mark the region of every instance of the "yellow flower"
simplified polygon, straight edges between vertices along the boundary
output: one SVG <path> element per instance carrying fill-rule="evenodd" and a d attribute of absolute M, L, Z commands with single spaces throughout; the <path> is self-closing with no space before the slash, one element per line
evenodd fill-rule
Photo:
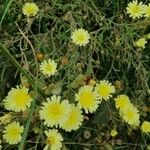
<path fill-rule="evenodd" d="M 125 95 L 119 95 L 116 99 L 115 97 L 115 102 L 116 108 L 120 108 L 121 109 L 128 106 L 130 103 L 129 97 Z"/>
<path fill-rule="evenodd" d="M 144 5 L 143 10 L 144 17 L 150 17 L 150 2 L 148 5 Z"/>
<path fill-rule="evenodd" d="M 129 16 L 133 18 L 133 19 L 142 17 L 143 13 L 143 8 L 145 6 L 143 6 L 141 1 L 138 5 L 138 1 L 136 0 L 134 1 L 129 3 L 126 9 L 127 9 L 127 14 L 128 12 Z"/>
<path fill-rule="evenodd" d="M 13 122 L 9 124 L 5 127 L 4 133 L 3 131 L 4 135 L 3 133 L 3 138 L 5 139 L 7 143 L 12 144 L 16 144 L 20 142 L 22 137 L 21 136 L 22 132 L 23 134 L 24 127 L 23 126 L 19 126 L 21 125 L 17 122 Z"/>
<path fill-rule="evenodd" d="M 145 46 L 145 44 L 148 42 L 144 39 L 146 38 L 142 38 L 140 39 L 136 42 L 136 46 L 140 48 L 143 48 L 144 50 Z"/>
<path fill-rule="evenodd" d="M 56 128 L 59 124 L 60 127 L 66 122 L 69 117 L 69 116 L 71 109 L 70 105 L 68 101 L 69 100 L 65 100 L 61 101 L 61 97 L 59 96 L 55 96 L 55 95 L 50 98 L 52 99 L 47 98 L 47 102 L 45 102 L 43 103 L 43 107 L 41 109 L 39 113 L 40 113 L 40 118 L 44 120 L 44 124 L 51 127 L 56 126 Z"/>
<path fill-rule="evenodd" d="M 34 3 L 28 3 L 28 2 L 24 4 L 22 10 L 23 10 L 23 14 L 27 16 L 28 17 L 35 16 L 39 10 L 38 6 Z"/>
<path fill-rule="evenodd" d="M 75 94 L 75 100 L 78 101 L 78 105 L 79 107 L 84 109 L 87 114 L 88 112 L 88 111 L 92 113 L 92 112 L 96 111 L 97 107 L 98 109 L 98 105 L 100 102 L 98 99 L 98 93 L 94 91 L 93 92 L 93 87 L 88 85 L 84 85 L 86 86 L 81 87 L 79 90 L 78 94 Z"/>
<path fill-rule="evenodd" d="M 83 120 L 82 111 L 78 108 L 80 107 L 75 107 L 72 103 L 71 107 L 71 111 L 69 117 L 69 118 L 64 124 L 62 128 L 66 130 L 66 131 L 77 130 L 81 125 Z"/>
<path fill-rule="evenodd" d="M 146 133 L 150 133 L 150 122 L 146 121 L 144 121 L 141 127 L 142 131 Z"/>
<path fill-rule="evenodd" d="M 108 100 L 111 96 L 112 98 L 112 94 L 115 93 L 115 88 L 116 87 L 112 86 L 112 84 L 105 80 L 101 80 L 99 84 L 96 84 L 95 90 L 99 93 L 99 96 L 101 100 L 103 100 L 101 99 Z"/>
<path fill-rule="evenodd" d="M 29 95 L 28 93 L 28 89 L 24 87 L 21 87 L 17 86 L 16 88 L 12 88 L 9 92 L 7 97 L 4 100 L 4 105 L 7 110 L 11 110 L 17 112 L 21 111 L 25 111 L 26 109 L 30 107 L 32 99 Z"/>
<path fill-rule="evenodd" d="M 111 134 L 112 137 L 114 137 L 119 133 L 117 131 L 112 129 L 110 134 Z"/>
<path fill-rule="evenodd" d="M 40 68 L 40 69 L 43 74 L 43 75 L 48 76 L 54 75 L 57 71 L 56 67 L 57 69 L 57 63 L 54 62 L 54 60 L 48 59 L 48 61 L 45 60 L 41 63 Z"/>
<path fill-rule="evenodd" d="M 124 121 L 128 123 L 130 125 L 135 126 L 139 126 L 140 120 L 139 121 L 140 115 L 139 117 L 139 112 L 136 107 L 133 106 L 133 104 L 129 104 L 126 108 L 120 109 L 120 113 Z"/>
<path fill-rule="evenodd" d="M 5 114 L 4 116 L 0 117 L 0 124 L 6 124 L 10 122 L 12 117 L 10 113 Z"/>
<path fill-rule="evenodd" d="M 43 150 L 61 150 L 62 146 L 63 137 L 62 136 L 58 131 L 59 130 L 53 129 L 51 130 L 50 128 L 47 132 L 46 130 L 45 133 L 47 137 L 46 141 L 46 145 Z"/>
<path fill-rule="evenodd" d="M 71 36 L 71 38 L 74 44 L 75 42 L 75 44 L 80 46 L 84 46 L 88 43 L 89 43 L 90 36 L 88 32 L 88 31 L 85 30 L 81 28 L 82 29 L 78 29 L 73 32 Z"/>

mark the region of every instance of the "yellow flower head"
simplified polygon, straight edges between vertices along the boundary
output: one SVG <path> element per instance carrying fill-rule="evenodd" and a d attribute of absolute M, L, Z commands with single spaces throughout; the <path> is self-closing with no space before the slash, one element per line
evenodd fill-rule
<path fill-rule="evenodd" d="M 63 137 L 62 136 L 58 131 L 59 130 L 53 129 L 51 130 L 50 128 L 47 132 L 46 130 L 45 133 L 47 137 L 46 141 L 46 145 L 43 150 L 50 150 L 48 149 L 53 150 L 61 150 L 62 146 Z"/>
<path fill-rule="evenodd" d="M 144 5 L 143 7 L 143 11 L 144 17 L 150 17 L 150 2 L 148 5 Z"/>
<path fill-rule="evenodd" d="M 41 109 L 39 113 L 40 113 L 40 118 L 44 120 L 44 124 L 51 127 L 56 126 L 56 128 L 59 124 L 60 127 L 66 122 L 69 117 L 69 116 L 71 109 L 70 105 L 68 101 L 69 100 L 65 100 L 61 101 L 61 97 L 59 96 L 55 96 L 55 95 L 50 98 L 52 99 L 47 98 L 47 102 L 45 102 L 43 103 L 43 107 Z"/>
<path fill-rule="evenodd" d="M 22 137 L 21 136 L 22 132 L 23 134 L 24 127 L 23 126 L 19 126 L 21 125 L 17 122 L 13 122 L 11 123 L 6 126 L 4 132 L 3 130 L 4 135 L 3 133 L 3 138 L 5 139 L 7 143 L 12 144 L 16 144 L 20 142 Z"/>
<path fill-rule="evenodd" d="M 4 116 L 0 117 L 0 124 L 6 124 L 10 122 L 12 118 L 11 114 L 9 113 L 5 114 Z"/>
<path fill-rule="evenodd" d="M 144 49 L 147 42 L 145 39 L 146 38 L 142 38 L 140 39 L 135 43 L 137 47 L 142 48 Z"/>
<path fill-rule="evenodd" d="M 139 117 L 139 112 L 136 107 L 133 106 L 133 104 L 129 104 L 126 108 L 120 109 L 120 113 L 124 121 L 128 123 L 130 125 L 135 126 L 139 126 L 140 120 L 139 121 L 140 115 Z"/>
<path fill-rule="evenodd" d="M 85 30 L 81 28 L 82 29 L 78 29 L 73 32 L 71 36 L 71 38 L 74 44 L 75 42 L 75 44 L 80 46 L 84 46 L 88 43 L 89 43 L 90 36 L 88 32 L 88 31 Z"/>
<path fill-rule="evenodd" d="M 28 2 L 24 4 L 22 10 L 23 10 L 23 14 L 27 16 L 27 17 L 31 17 L 36 15 L 39 10 L 38 6 L 34 3 L 30 3 Z"/>
<path fill-rule="evenodd" d="M 111 134 L 112 137 L 115 137 L 118 133 L 116 130 L 112 129 L 110 134 Z"/>
<path fill-rule="evenodd" d="M 56 67 L 57 69 L 57 63 L 54 62 L 54 60 L 48 59 L 47 61 L 45 60 L 41 63 L 40 68 L 40 69 L 43 74 L 43 75 L 48 76 L 54 75 L 57 71 Z"/>
<path fill-rule="evenodd" d="M 112 98 L 112 94 L 115 93 L 115 88 L 116 87 L 112 86 L 112 84 L 105 80 L 101 80 L 99 84 L 96 84 L 95 90 L 97 91 L 101 100 L 103 100 L 101 99 L 108 100 L 111 96 Z"/>
<path fill-rule="evenodd" d="M 92 112 L 96 111 L 96 110 L 98 107 L 98 105 L 100 102 L 98 98 L 98 93 L 94 91 L 93 90 L 93 86 L 86 85 L 82 87 L 78 90 L 80 91 L 75 95 L 75 100 L 78 101 L 78 105 L 79 107 L 84 109 L 87 114 L 88 112 L 88 111 L 92 113 Z"/>
<path fill-rule="evenodd" d="M 127 107 L 130 103 L 129 97 L 125 95 L 119 95 L 115 100 L 115 104 L 117 109 L 120 108 L 121 109 Z"/>
<path fill-rule="evenodd" d="M 150 133 L 150 122 L 146 121 L 144 121 L 141 127 L 141 130 L 146 133 Z"/>
<path fill-rule="evenodd" d="M 137 0 L 134 1 L 129 3 L 126 9 L 127 9 L 127 14 L 128 12 L 129 16 L 133 18 L 133 19 L 142 17 L 143 13 L 143 6 L 141 1 L 139 4 Z"/>
<path fill-rule="evenodd" d="M 30 107 L 32 99 L 28 93 L 28 89 L 24 87 L 21 87 L 17 86 L 16 88 L 12 88 L 9 92 L 7 97 L 4 100 L 4 106 L 7 110 L 11 110 L 17 112 L 21 111 L 25 111 L 26 109 Z"/>
<path fill-rule="evenodd" d="M 77 130 L 81 125 L 83 120 L 82 111 L 78 108 L 80 107 L 75 107 L 72 103 L 71 107 L 71 111 L 69 117 L 69 118 L 64 124 L 62 128 L 66 130 L 66 131 Z"/>

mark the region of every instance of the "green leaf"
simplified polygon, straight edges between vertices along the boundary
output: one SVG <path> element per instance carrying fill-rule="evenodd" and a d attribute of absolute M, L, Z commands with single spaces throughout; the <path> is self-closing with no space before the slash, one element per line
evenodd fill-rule
<path fill-rule="evenodd" d="M 113 150 L 112 146 L 108 144 L 105 144 L 104 148 L 105 146 L 105 150 Z"/>
<path fill-rule="evenodd" d="M 98 110 L 95 115 L 94 119 L 94 123 L 103 125 L 104 124 L 108 124 L 110 120 L 109 117 L 106 107 L 105 108 L 106 103 L 104 102 L 103 101 L 100 105 L 100 108 L 99 106 Z"/>

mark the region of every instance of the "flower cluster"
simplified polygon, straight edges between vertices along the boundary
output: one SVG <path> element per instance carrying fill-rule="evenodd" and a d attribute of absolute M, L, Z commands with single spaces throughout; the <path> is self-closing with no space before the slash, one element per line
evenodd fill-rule
<path fill-rule="evenodd" d="M 79 128 L 82 124 L 83 120 L 82 109 L 84 109 L 86 113 L 90 112 L 91 113 L 95 112 L 102 100 L 106 101 L 110 99 L 115 92 L 115 89 L 113 85 L 106 80 L 101 80 L 96 85 L 96 81 L 94 81 L 94 84 L 90 82 L 89 81 L 89 85 L 85 85 L 81 87 L 80 87 L 79 91 L 75 95 L 75 102 L 77 102 L 77 104 L 73 104 L 68 101 L 69 100 L 63 99 L 59 96 L 54 95 L 49 98 L 47 98 L 45 102 L 44 101 L 41 108 L 39 111 L 40 119 L 43 120 L 45 125 L 52 128 L 54 127 L 57 128 L 61 128 L 68 132 L 79 129 Z M 7 97 L 3 100 L 5 108 L 12 111 L 18 112 L 22 111 L 26 111 L 30 106 L 32 101 L 32 99 L 28 92 L 29 90 L 28 88 L 22 87 L 17 86 L 17 88 L 12 88 L 9 92 Z M 23 131 L 23 127 L 19 125 L 18 121 L 10 124 L 9 123 L 5 130 L 3 136 L 6 141 L 10 144 L 14 144 L 20 142 L 21 138 L 21 135 Z M 61 135 L 58 131 L 58 130 L 53 129 L 51 130 L 45 132 L 45 133 L 47 137 L 45 149 L 49 148 L 54 149 L 62 147 L 61 141 L 63 141 L 63 139 Z M 39 68 L 43 68 L 47 69 L 47 67 L 49 72 L 44 71 L 45 75 L 49 75 L 54 74 L 55 71 L 56 73 L 56 64 L 52 65 L 49 65 L 50 63 L 55 63 L 50 60 L 49 62 L 43 61 Z M 54 69 L 50 69 L 49 70 L 49 66 L 52 68 L 54 65 Z M 43 74 L 44 69 L 40 69 Z M 55 70 L 52 74 L 51 70 Z M 45 63 L 46 67 L 43 67 Z M 17 134 L 13 134 L 15 131 Z"/>
<path fill-rule="evenodd" d="M 80 107 L 73 105 L 75 104 L 70 104 L 68 100 L 61 100 L 61 97 L 59 96 L 54 95 L 50 97 L 52 98 L 47 98 L 47 101 L 43 103 L 43 107 L 42 105 L 40 112 L 39 110 L 40 118 L 42 120 L 44 120 L 44 124 L 48 126 L 49 127 L 58 127 L 58 126 L 66 130 L 67 131 L 76 130 L 81 126 L 83 119 L 82 111 L 78 108 Z M 61 142 L 63 139 L 59 132 L 58 131 L 53 129 L 45 132 L 47 136 L 46 145 L 45 150 L 46 150 L 50 145 L 52 150 L 59 149 L 61 146 L 62 148 Z"/>
<path fill-rule="evenodd" d="M 100 82 L 99 80 L 99 84 L 98 82 L 95 87 L 90 85 L 86 85 L 80 88 L 78 93 L 75 96 L 75 100 L 78 101 L 78 105 L 79 107 L 84 109 L 86 113 L 90 112 L 94 112 L 98 108 L 98 104 L 100 104 L 102 100 L 106 100 L 110 99 L 115 92 L 115 89 L 113 85 L 107 81 L 105 80 L 101 80 Z"/>
<path fill-rule="evenodd" d="M 75 101 L 77 101 L 77 105 L 69 103 L 69 102 L 70 101 L 61 99 L 61 96 L 58 96 L 54 95 L 49 98 L 47 98 L 47 102 L 43 102 L 43 106 L 41 108 L 39 112 L 40 116 L 40 119 L 43 120 L 45 125 L 52 128 L 54 127 L 57 128 L 61 128 L 68 132 L 79 129 L 79 128 L 82 124 L 83 120 L 82 109 L 83 108 L 87 114 L 88 112 L 92 113 L 95 112 L 102 100 L 107 100 L 115 93 L 115 89 L 113 85 L 107 81 L 106 80 L 102 80 L 94 87 L 95 84 L 91 85 L 85 85 L 80 88 L 77 94 L 75 94 Z M 46 131 L 47 138 L 46 143 L 45 150 L 49 148 L 50 146 L 57 148 L 55 147 L 59 147 L 63 146 L 59 143 L 63 140 L 62 137 L 58 131 L 59 130 L 51 129 L 53 130 Z"/>
<path fill-rule="evenodd" d="M 76 29 L 72 32 L 71 37 L 73 43 L 80 46 L 84 46 L 89 43 L 90 37 L 90 35 L 87 30 L 82 29 L 84 28 L 78 28 L 80 29 Z M 22 10 L 23 14 L 29 18 L 29 17 L 33 17 L 36 16 L 39 10 L 39 7 L 34 3 L 30 3 L 28 2 L 24 4 Z M 41 68 L 40 68 L 43 72 L 44 75 L 47 75 L 45 74 L 49 75 L 49 72 L 53 72 L 51 74 L 55 73 L 56 65 L 54 61 L 52 60 L 47 60 L 49 61 L 45 61 L 41 64 Z M 50 66 L 47 65 L 51 64 Z M 46 67 L 48 66 L 48 68 Z"/>
<path fill-rule="evenodd" d="M 139 126 L 140 121 L 140 117 L 139 112 L 135 106 L 134 108 L 134 106 L 130 101 L 129 97 L 125 95 L 120 95 L 116 98 L 115 99 L 115 104 L 117 109 L 119 109 L 119 113 L 122 119 L 130 125 L 133 126 L 137 126 L 135 127 Z"/>
<path fill-rule="evenodd" d="M 17 88 L 13 88 L 8 92 L 8 96 L 3 100 L 4 103 L 4 107 L 8 110 L 16 112 L 19 112 L 27 110 L 30 106 L 33 99 L 31 97 L 28 92 L 29 90 L 28 88 L 20 86 L 15 87 Z M 23 126 L 20 126 L 19 122 L 14 122 L 10 123 L 11 119 L 11 117 L 10 113 L 9 113 L 0 118 L 0 119 L 3 124 L 5 124 L 9 123 L 5 128 L 5 129 L 3 133 L 3 137 L 6 141 L 7 143 L 12 144 L 16 144 L 20 142 L 21 140 L 21 135 L 23 132 Z"/>
<path fill-rule="evenodd" d="M 68 99 L 64 99 L 59 95 L 53 95 L 47 98 L 42 104 L 39 110 L 39 117 L 42 121 L 44 125 L 51 129 L 46 130 L 45 133 L 46 137 L 44 150 L 49 150 L 47 149 L 55 150 L 59 150 L 62 148 L 63 136 L 59 132 L 59 127 L 67 132 L 79 129 L 83 122 L 84 114 L 90 113 L 94 113 L 98 108 L 102 101 L 107 102 L 112 98 L 116 91 L 114 86 L 109 81 L 105 80 L 101 80 L 97 82 L 93 79 L 91 79 L 88 84 L 84 83 L 80 85 L 78 92 L 74 96 L 74 102 L 71 103 Z M 23 112 L 30 108 L 31 104 L 33 100 L 29 92 L 28 86 L 17 86 L 9 91 L 7 96 L 3 101 L 5 109 L 16 112 Z M 119 112 L 120 116 L 123 120 L 131 126 L 138 127 L 140 123 L 140 117 L 138 109 L 132 104 L 128 96 L 123 94 L 115 98 L 115 105 Z M 0 117 L 0 121 L 6 126 L 3 132 L 3 138 L 7 143 L 12 144 L 18 144 L 21 140 L 21 138 L 24 128 L 20 123 L 15 121 L 11 122 L 12 119 L 10 114 L 3 115 L 5 116 Z M 129 3 L 127 9 L 127 13 L 133 18 L 150 17 L 150 4 L 144 5 L 141 1 L 139 4 L 137 0 Z M 57 63 L 53 60 L 49 58 L 42 61 L 39 66 L 40 73 L 46 77 L 50 77 L 54 75 L 58 72 L 57 67 Z M 73 43 L 80 46 L 84 46 L 89 43 L 90 39 L 90 35 L 87 31 L 82 28 L 74 30 L 71 35 L 71 39 Z M 39 10 L 38 6 L 34 3 L 25 3 L 22 9 L 24 15 L 28 17 L 33 17 L 37 14 Z M 146 133 L 150 133 L 150 122 L 144 121 L 141 126 L 141 130 Z M 147 38 L 141 38 L 135 43 L 138 48 L 145 48 L 145 44 L 147 43 Z M 110 133 L 111 136 L 114 137 L 118 134 L 117 130 L 112 129 Z M 146 36 L 149 40 L 150 35 Z M 64 60 L 67 62 L 69 60 Z"/>
<path fill-rule="evenodd" d="M 126 9 L 127 9 L 127 14 L 129 14 L 129 16 L 133 18 L 133 19 L 143 17 L 150 17 L 150 3 L 147 5 L 143 4 L 141 1 L 139 4 L 137 0 L 133 0 L 135 1 L 129 3 Z"/>
<path fill-rule="evenodd" d="M 127 9 L 127 14 L 130 14 L 128 15 L 134 19 L 137 18 L 145 17 L 148 18 L 150 17 L 150 3 L 147 5 L 143 4 L 141 1 L 139 4 L 137 0 L 133 0 L 135 1 L 129 3 L 126 9 Z M 135 42 L 135 46 L 141 50 L 142 49 L 144 49 L 146 44 L 147 44 L 147 40 L 149 40 L 149 34 L 146 36 L 141 38 L 136 41 Z"/>

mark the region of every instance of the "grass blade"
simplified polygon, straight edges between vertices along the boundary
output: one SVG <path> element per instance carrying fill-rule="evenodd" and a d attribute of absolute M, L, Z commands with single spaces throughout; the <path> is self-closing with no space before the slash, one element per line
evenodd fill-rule
<path fill-rule="evenodd" d="M 32 102 L 29 114 L 25 127 L 23 135 L 20 143 L 19 148 L 18 150 L 23 150 L 24 148 L 24 144 L 25 146 L 26 139 L 30 125 L 32 120 L 32 116 L 34 111 L 35 105 L 35 101 L 37 96 L 36 95 Z M 34 90 L 36 94 L 37 94 L 37 86 L 36 88 L 35 86 L 35 90 Z"/>
<path fill-rule="evenodd" d="M 34 88 L 35 86 L 35 80 L 36 82 L 35 78 L 34 78 L 23 68 L 22 67 L 11 54 L 10 54 L 8 49 L 6 49 L 4 45 L 0 42 L 0 48 L 7 57 L 17 68 L 28 80 L 31 85 L 33 85 Z M 42 91 L 39 87 L 38 85 L 37 88 L 37 89 L 40 94 L 43 98 L 45 97 Z"/>
<path fill-rule="evenodd" d="M 9 9 L 9 8 L 11 5 L 13 1 L 14 0 L 9 0 L 8 4 L 7 2 L 5 3 L 7 3 L 6 6 L 6 7 L 0 21 L 0 28 L 1 26 L 5 16 L 7 13 Z"/>

